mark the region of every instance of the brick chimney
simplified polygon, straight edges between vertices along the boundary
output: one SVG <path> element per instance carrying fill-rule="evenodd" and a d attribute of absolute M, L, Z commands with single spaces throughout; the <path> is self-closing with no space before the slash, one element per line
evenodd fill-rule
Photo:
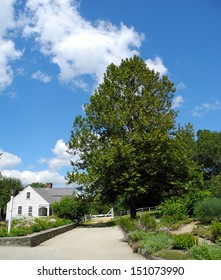
<path fill-rule="evenodd" d="M 45 186 L 45 188 L 50 189 L 52 189 L 53 184 L 51 183 L 46 183 Z"/>

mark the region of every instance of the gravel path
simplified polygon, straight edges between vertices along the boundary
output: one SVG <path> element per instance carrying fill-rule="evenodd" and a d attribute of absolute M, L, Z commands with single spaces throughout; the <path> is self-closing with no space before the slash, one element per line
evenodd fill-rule
<path fill-rule="evenodd" d="M 36 247 L 3 246 L 0 246 L 0 259 L 3 260 L 73 260 L 145 260 L 142 256 L 134 253 L 127 243 L 123 241 L 123 232 L 117 227 L 98 227 L 78 227 L 65 233 L 59 235 L 42 243 Z"/>

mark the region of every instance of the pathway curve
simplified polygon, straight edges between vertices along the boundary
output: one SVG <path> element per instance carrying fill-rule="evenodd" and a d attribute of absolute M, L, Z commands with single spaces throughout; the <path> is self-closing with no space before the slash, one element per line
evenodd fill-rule
<path fill-rule="evenodd" d="M 72 260 L 145 260 L 141 255 L 132 252 L 132 250 L 129 246 L 123 239 L 123 233 L 118 227 L 92 226 L 86 227 L 78 227 L 65 233 L 59 235 L 42 243 L 36 247 L 3 246 L 0 246 L 0 259 L 3 260 Z"/>

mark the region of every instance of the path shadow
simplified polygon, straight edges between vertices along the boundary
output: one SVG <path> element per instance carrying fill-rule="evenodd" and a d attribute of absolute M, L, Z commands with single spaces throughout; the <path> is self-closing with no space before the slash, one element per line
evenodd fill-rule
<path fill-rule="evenodd" d="M 110 220 L 111 221 L 99 222 L 90 223 L 86 224 L 88 223 L 82 224 L 80 225 L 81 227 L 94 228 L 109 227 L 116 226 L 116 223 L 114 221 Z"/>

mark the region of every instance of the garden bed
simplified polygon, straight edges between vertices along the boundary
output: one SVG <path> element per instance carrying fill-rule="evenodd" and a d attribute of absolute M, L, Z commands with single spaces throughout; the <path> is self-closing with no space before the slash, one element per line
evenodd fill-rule
<path fill-rule="evenodd" d="M 27 246 L 34 247 L 45 241 L 58 235 L 65 232 L 75 228 L 78 225 L 74 224 L 69 224 L 67 225 L 61 226 L 59 227 L 46 230 L 37 233 L 33 233 L 26 236 L 6 237 L 0 237 L 0 245 L 7 246 L 11 245 L 20 246 Z"/>

